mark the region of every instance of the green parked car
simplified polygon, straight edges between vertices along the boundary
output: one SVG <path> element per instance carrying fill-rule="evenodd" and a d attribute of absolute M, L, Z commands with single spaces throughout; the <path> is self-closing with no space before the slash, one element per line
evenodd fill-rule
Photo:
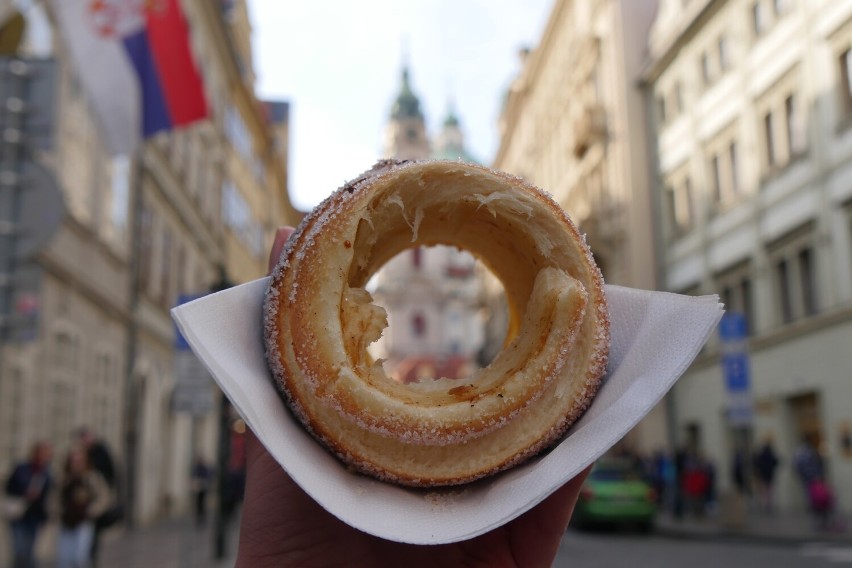
<path fill-rule="evenodd" d="M 637 467 L 625 460 L 605 459 L 596 463 L 584 484 L 572 518 L 572 525 L 579 528 L 603 525 L 633 525 L 645 530 L 652 529 L 657 507 L 657 497 L 653 488 L 644 479 Z"/>

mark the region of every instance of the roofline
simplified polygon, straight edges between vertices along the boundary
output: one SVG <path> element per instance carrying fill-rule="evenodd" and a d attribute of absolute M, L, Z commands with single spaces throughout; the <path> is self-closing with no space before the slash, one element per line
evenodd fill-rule
<path fill-rule="evenodd" d="M 555 4 L 551 10 L 545 29 L 537 46 L 531 50 L 517 76 L 513 79 L 513 83 L 520 77 L 525 76 L 527 84 L 532 84 L 532 79 L 538 76 L 541 68 L 542 48 L 551 42 L 556 28 L 556 24 L 564 10 L 569 0 L 556 0 Z M 517 116 L 507 125 L 506 130 L 502 134 L 499 146 L 492 161 L 494 165 L 502 160 L 507 149 L 504 142 L 512 139 L 516 127 Z M 504 113 L 508 109 L 511 99 L 511 91 L 508 96 L 509 99 L 503 109 Z"/>
<path fill-rule="evenodd" d="M 672 62 L 683 47 L 689 44 L 691 40 L 718 11 L 726 4 L 728 0 L 704 0 L 703 4 L 694 4 L 695 13 L 691 15 L 686 14 L 673 33 L 662 42 L 662 48 L 658 55 L 649 57 L 640 75 L 640 85 L 648 85 L 657 80 L 662 73 Z M 651 51 L 649 37 L 649 52 Z"/>

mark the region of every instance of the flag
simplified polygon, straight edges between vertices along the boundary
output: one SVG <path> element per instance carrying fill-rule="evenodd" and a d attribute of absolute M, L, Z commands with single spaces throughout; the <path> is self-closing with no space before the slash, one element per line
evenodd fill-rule
<path fill-rule="evenodd" d="M 72 63 L 103 131 L 107 147 L 114 154 L 131 153 L 142 139 L 161 131 L 185 125 L 207 117 L 208 109 L 201 76 L 192 55 L 189 42 L 189 29 L 178 0 L 53 0 L 52 6 Z"/>

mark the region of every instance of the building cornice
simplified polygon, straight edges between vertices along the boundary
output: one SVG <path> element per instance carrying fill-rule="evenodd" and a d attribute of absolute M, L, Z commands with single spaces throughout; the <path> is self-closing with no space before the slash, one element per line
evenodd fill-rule
<path fill-rule="evenodd" d="M 640 83 L 648 85 L 653 83 L 671 63 L 683 47 L 690 44 L 691 40 L 718 11 L 726 4 L 729 0 L 694 0 L 682 13 L 677 23 L 669 28 L 664 36 L 656 41 L 653 26 L 648 46 L 649 58 L 640 74 Z"/>
<path fill-rule="evenodd" d="M 524 106 L 531 86 L 535 84 L 542 69 L 542 56 L 550 47 L 560 20 L 569 2 L 573 2 L 575 0 L 557 0 L 550 14 L 539 44 L 529 52 L 518 74 L 512 82 L 501 117 L 505 122 L 505 128 L 501 135 L 500 144 L 493 160 L 495 166 L 501 163 L 504 159 L 509 146 L 514 137 L 514 133 L 520 116 L 519 108 Z"/>

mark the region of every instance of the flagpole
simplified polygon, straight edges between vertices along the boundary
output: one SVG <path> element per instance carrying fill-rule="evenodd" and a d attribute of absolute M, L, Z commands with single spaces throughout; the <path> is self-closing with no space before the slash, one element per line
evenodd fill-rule
<path fill-rule="evenodd" d="M 141 248 L 141 215 L 143 208 L 143 178 L 145 145 L 143 141 L 136 150 L 133 162 L 131 185 L 130 235 L 129 278 L 129 311 L 127 337 L 125 386 L 125 450 L 124 454 L 125 470 L 125 480 L 123 500 L 125 509 L 125 524 L 128 529 L 134 528 L 136 521 L 136 474 L 139 430 L 139 399 L 137 391 L 136 366 L 138 339 L 139 334 L 137 318 L 137 312 L 141 291 L 139 285 L 140 270 L 139 259 Z"/>

